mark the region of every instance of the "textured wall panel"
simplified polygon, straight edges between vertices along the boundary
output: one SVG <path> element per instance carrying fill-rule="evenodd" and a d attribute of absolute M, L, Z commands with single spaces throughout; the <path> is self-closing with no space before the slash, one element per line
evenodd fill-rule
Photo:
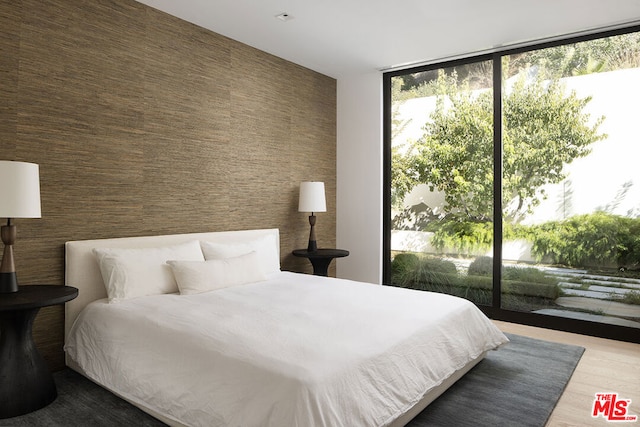
<path fill-rule="evenodd" d="M 309 226 L 306 214 L 297 212 L 298 184 L 305 180 L 321 180 L 326 182 L 328 212 L 318 214 L 318 238 L 321 247 L 335 246 L 336 83 L 332 79 L 185 22 L 131 0 L 25 0 L 0 2 L 0 158 L 40 163 L 42 219 L 17 219 L 18 239 L 14 248 L 20 283 L 25 285 L 39 283 L 62 284 L 64 271 L 63 242 L 70 240 L 238 229 L 279 227 L 283 269 L 311 272 L 309 261 L 289 256 L 292 249 L 306 246 Z M 34 328 L 35 340 L 52 368 L 63 366 L 62 340 L 63 308 L 52 307 L 41 310 Z"/>

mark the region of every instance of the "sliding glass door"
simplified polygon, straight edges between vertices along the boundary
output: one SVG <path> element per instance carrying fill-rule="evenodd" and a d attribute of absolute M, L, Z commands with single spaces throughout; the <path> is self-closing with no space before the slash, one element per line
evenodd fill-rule
<path fill-rule="evenodd" d="M 400 286 L 447 293 L 465 297 L 479 304 L 490 304 L 492 297 L 491 261 L 493 228 L 493 117 L 492 62 L 485 60 L 394 77 L 391 80 L 392 91 L 391 190 L 391 283 Z"/>
<path fill-rule="evenodd" d="M 446 293 L 468 298 L 495 317 L 587 333 L 596 326 L 599 335 L 640 342 L 640 166 L 640 143 L 636 126 L 640 104 L 640 32 L 619 31 L 532 48 L 501 52 L 474 58 L 385 74 L 385 146 L 386 154 L 385 284 Z"/>
<path fill-rule="evenodd" d="M 640 169 L 637 164 L 640 153 L 637 124 L 640 107 L 640 33 L 631 33 L 503 56 L 503 157 L 502 188 L 508 202 L 503 208 L 503 227 L 506 237 L 503 243 L 502 306 L 507 309 L 525 311 L 640 328 Z M 519 278 L 514 284 L 510 280 L 514 274 Z"/>

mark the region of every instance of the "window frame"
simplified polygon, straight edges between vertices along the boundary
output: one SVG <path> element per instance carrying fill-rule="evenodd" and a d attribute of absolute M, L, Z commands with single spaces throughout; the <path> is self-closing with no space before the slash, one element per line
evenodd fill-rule
<path fill-rule="evenodd" d="M 494 171 L 493 230 L 493 290 L 491 306 L 477 305 L 490 318 L 503 321 L 630 342 L 640 343 L 640 328 L 635 328 L 577 319 L 503 309 L 501 305 L 502 227 L 503 222 L 501 201 L 502 193 L 502 58 L 509 55 L 636 32 L 640 32 L 640 24 L 625 27 L 556 39 L 552 41 L 536 42 L 514 48 L 499 49 L 494 52 L 468 56 L 440 62 L 435 61 L 425 65 L 395 70 L 383 73 L 383 237 L 382 248 L 383 284 L 390 284 L 391 272 L 391 156 L 392 111 L 391 84 L 392 78 L 402 75 L 458 66 L 471 63 L 490 60 L 493 64 L 493 120 L 494 124 L 493 141 Z"/>

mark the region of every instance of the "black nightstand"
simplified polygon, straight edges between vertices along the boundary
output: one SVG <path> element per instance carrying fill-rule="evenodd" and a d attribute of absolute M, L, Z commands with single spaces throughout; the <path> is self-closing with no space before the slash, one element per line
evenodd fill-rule
<path fill-rule="evenodd" d="M 18 416 L 37 410 L 51 403 L 57 396 L 57 390 L 51 372 L 36 347 L 32 335 L 33 322 L 40 308 L 64 303 L 77 297 L 78 291 L 75 287 L 50 285 L 22 285 L 16 293 L 0 294 L 0 419 Z"/>
<path fill-rule="evenodd" d="M 349 251 L 340 249 L 317 249 L 316 251 L 310 252 L 305 249 L 297 249 L 292 252 L 294 256 L 308 258 L 313 266 L 313 274 L 320 276 L 328 276 L 328 268 L 331 262 L 334 258 L 345 257 L 349 255 Z"/>

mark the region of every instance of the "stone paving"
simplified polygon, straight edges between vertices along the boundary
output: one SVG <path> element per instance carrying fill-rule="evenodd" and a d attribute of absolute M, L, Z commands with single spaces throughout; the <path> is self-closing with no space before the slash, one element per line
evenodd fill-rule
<path fill-rule="evenodd" d="M 583 279 L 582 282 L 588 284 L 607 286 L 611 286 L 612 283 L 617 283 L 617 284 L 626 288 L 638 290 L 640 291 L 640 283 L 634 283 L 626 281 L 624 282 L 612 282 L 612 280 L 599 280 L 587 279 Z"/>
<path fill-rule="evenodd" d="M 599 299 L 609 299 L 624 298 L 624 296 L 632 292 L 639 292 L 634 289 L 610 287 L 594 285 L 588 286 L 588 289 L 575 289 L 578 288 L 582 288 L 584 285 L 576 283 L 564 282 L 559 282 L 558 285 L 562 288 L 564 295 L 580 296 Z"/>
<path fill-rule="evenodd" d="M 620 300 L 632 292 L 640 293 L 640 279 L 618 279 L 614 277 L 590 275 L 583 271 L 560 269 L 546 269 L 547 274 L 562 278 L 571 278 L 575 282 L 562 281 L 558 283 L 564 295 L 555 300 L 556 304 L 570 310 L 554 309 L 547 309 L 536 311 L 537 313 L 588 320 L 604 323 L 640 328 L 640 305 L 623 303 L 614 300 Z M 576 283 L 577 278 L 580 282 Z"/>
<path fill-rule="evenodd" d="M 557 305 L 568 308 L 576 308 L 587 309 L 598 314 L 605 314 L 630 318 L 637 318 L 640 322 L 640 306 L 622 303 L 613 301 L 582 297 L 559 297 L 555 302 Z"/>
<path fill-rule="evenodd" d="M 624 298 L 628 293 L 635 292 L 640 293 L 640 279 L 615 277 L 590 274 L 585 270 L 543 266 L 535 266 L 549 275 L 560 279 L 559 285 L 564 295 L 555 301 L 558 306 L 567 308 L 545 309 L 534 311 L 538 313 L 618 325 L 640 328 L 640 305 L 628 304 L 616 301 Z M 450 258 L 449 261 L 454 262 L 458 271 L 465 274 L 470 264 L 469 260 Z M 530 265 L 516 265 L 510 267 L 530 267 Z"/>

